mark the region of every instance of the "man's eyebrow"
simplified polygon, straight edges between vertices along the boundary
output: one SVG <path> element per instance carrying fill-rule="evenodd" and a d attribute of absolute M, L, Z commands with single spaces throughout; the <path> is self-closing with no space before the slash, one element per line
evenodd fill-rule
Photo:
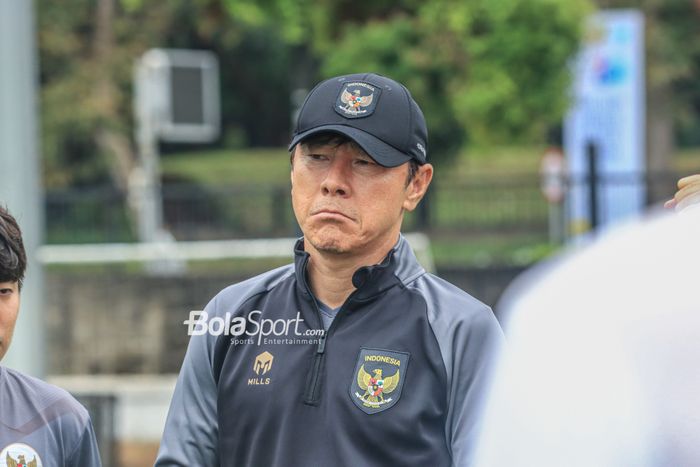
<path fill-rule="evenodd" d="M 308 153 L 317 149 L 323 145 L 319 145 L 315 144 L 314 145 L 306 144 L 300 144 L 299 146 L 301 155 L 302 154 L 308 154 Z"/>
<path fill-rule="evenodd" d="M 311 143 L 301 144 L 300 147 L 302 155 L 307 155 L 316 151 L 320 149 L 326 149 L 333 150 L 338 148 L 343 145 L 348 145 L 357 151 L 359 155 L 374 160 L 360 145 L 351 141 L 347 141 L 340 144 L 318 143 Z"/>
<path fill-rule="evenodd" d="M 317 150 L 323 148 L 334 149 L 340 145 L 329 144 L 327 143 L 308 143 L 306 144 L 302 144 L 300 147 L 304 150 L 311 150 L 309 151 Z"/>

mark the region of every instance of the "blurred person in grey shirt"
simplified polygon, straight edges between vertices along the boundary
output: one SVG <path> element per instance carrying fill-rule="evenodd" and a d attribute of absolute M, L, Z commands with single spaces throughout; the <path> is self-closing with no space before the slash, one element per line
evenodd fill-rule
<path fill-rule="evenodd" d="M 87 410 L 65 391 L 42 381 L 0 365 L 0 466 L 14 467 L 73 466 L 100 467 L 101 463 L 92 424 Z M 0 362 L 8 350 L 19 311 L 21 289 L 27 262 L 20 229 L 14 217 L 0 205 Z"/>

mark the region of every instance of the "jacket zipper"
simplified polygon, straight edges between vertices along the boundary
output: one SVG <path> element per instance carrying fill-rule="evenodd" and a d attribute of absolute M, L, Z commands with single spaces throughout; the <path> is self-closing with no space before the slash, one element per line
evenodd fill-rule
<path fill-rule="evenodd" d="M 325 356 L 325 351 L 327 339 L 330 335 L 346 306 L 352 299 L 357 290 L 350 294 L 338 311 L 327 331 L 324 328 L 320 309 L 316 299 L 307 285 L 306 287 L 307 291 L 312 298 L 319 322 L 320 328 L 325 330 L 319 339 L 316 350 L 313 363 L 307 381 L 304 397 L 304 403 L 310 405 L 317 405 L 319 401 L 320 397 L 319 391 L 320 385 L 319 381 L 321 372 L 323 368 L 323 363 Z"/>

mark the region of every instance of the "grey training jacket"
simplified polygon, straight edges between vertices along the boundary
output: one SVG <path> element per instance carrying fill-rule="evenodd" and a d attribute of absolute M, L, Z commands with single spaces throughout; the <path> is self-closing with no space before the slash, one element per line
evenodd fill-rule
<path fill-rule="evenodd" d="M 11 465 L 45 467 L 71 467 L 75 466 L 100 467 L 101 462 L 94 430 L 87 410 L 69 394 L 64 390 L 40 380 L 0 365 L 0 466 Z"/>
<path fill-rule="evenodd" d="M 358 269 L 352 278 L 356 289 L 345 302 L 325 335 L 318 336 L 323 327 L 318 306 L 305 277 L 309 258 L 300 239 L 295 248 L 295 263 L 223 289 L 207 306 L 194 332 L 213 331 L 191 337 L 168 415 L 156 466 L 254 466 L 277 467 L 380 466 L 469 466 L 477 438 L 481 408 L 503 334 L 490 308 L 456 287 L 426 272 L 419 264 L 403 235 L 381 264 Z"/>

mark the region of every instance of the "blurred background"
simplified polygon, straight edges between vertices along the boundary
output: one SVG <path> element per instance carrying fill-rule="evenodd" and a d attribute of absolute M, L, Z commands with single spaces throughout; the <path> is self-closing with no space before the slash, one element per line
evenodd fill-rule
<path fill-rule="evenodd" d="M 672 196 L 677 178 L 700 171 L 700 2 L 693 0 L 465 0 L 343 1 L 265 0 L 172 0 L 164 3 L 139 0 L 0 0 L 0 95 L 4 100 L 0 123 L 5 148 L 0 148 L 0 200 L 17 215 L 34 253 L 17 332 L 31 339 L 14 339 L 12 363 L 73 391 L 91 410 L 107 466 L 152 466 L 171 392 L 188 341 L 183 321 L 225 286 L 290 261 L 289 239 L 300 234 L 291 209 L 287 145 L 302 98 L 320 79 L 344 73 L 375 71 L 404 83 L 425 112 L 429 128 L 429 158 L 437 172 L 426 201 L 406 219 L 404 231 L 423 234 L 415 243 L 423 261 L 440 275 L 492 306 L 514 277 L 585 233 L 608 226 Z M 25 351 L 28 340 L 42 343 Z"/>

